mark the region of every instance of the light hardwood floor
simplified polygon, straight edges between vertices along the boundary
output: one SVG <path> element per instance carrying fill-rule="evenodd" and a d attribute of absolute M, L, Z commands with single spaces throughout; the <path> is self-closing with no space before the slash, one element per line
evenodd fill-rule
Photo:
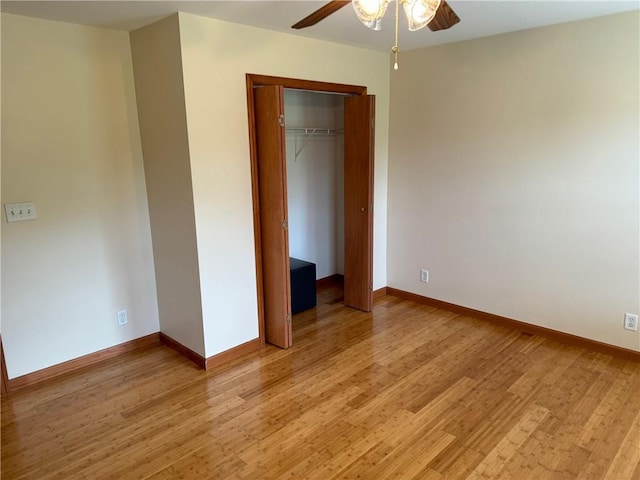
<path fill-rule="evenodd" d="M 371 315 L 342 307 L 338 290 L 329 287 L 321 296 L 318 308 L 294 316 L 294 346 L 287 351 L 271 347 L 205 373 L 163 345 L 137 351 L 42 384 L 14 392 L 2 400 L 2 479 L 247 479 L 445 479 L 640 479 L 640 364 L 556 342 L 388 296 L 378 299 Z"/>

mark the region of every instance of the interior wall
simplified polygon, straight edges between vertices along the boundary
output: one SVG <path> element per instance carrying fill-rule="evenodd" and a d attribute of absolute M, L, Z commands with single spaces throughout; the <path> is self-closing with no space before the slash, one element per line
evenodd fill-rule
<path fill-rule="evenodd" d="M 2 338 L 9 377 L 13 378 L 158 331 L 158 319 L 151 243 L 129 42 L 127 33 L 18 16 L 3 13 L 1 17 L 2 107 L 2 203 L 35 201 L 37 220 L 2 225 Z M 116 321 L 116 310 L 128 309 L 128 324 L 120 328 Z"/>
<path fill-rule="evenodd" d="M 1 206 L 2 178 L 2 155 L 1 148 L 2 142 L 2 138 L 1 117 L 0 120 L 0 204 Z M 0 264 L 0 342 L 1 344 L 2 318 L 2 269 Z M 3 223 L 2 214 L 0 211 L 0 263 L 1 265 L 2 253 L 2 229 Z M 0 53 L 0 91 L 1 93 L 2 87 L 2 72 L 1 51 Z M 0 13 L 0 41 L 2 38 L 2 23 L 1 19 L 2 13 Z M 0 113 L 2 110 L 2 95 L 0 94 Z M 4 360 L 1 361 L 4 363 Z M 1 50 L 1 43 L 0 48 Z"/>
<path fill-rule="evenodd" d="M 639 202 L 639 29 L 637 12 L 633 12 L 402 53 L 400 71 L 392 73 L 389 189 L 388 284 L 392 287 L 630 349 L 640 350 L 639 334 L 623 330 L 623 313 L 640 313 Z M 430 269 L 430 283 L 420 283 L 419 269 Z"/>
<path fill-rule="evenodd" d="M 344 221 L 344 193 L 342 188 L 344 175 L 344 138 L 342 133 L 328 135 L 320 134 L 310 136 L 288 132 L 286 136 L 289 243 L 290 256 L 315 263 L 317 279 L 344 273 L 344 237 L 342 225 Z M 286 126 L 296 128 L 321 128 L 343 130 L 343 96 L 287 89 L 284 97 Z"/>
<path fill-rule="evenodd" d="M 251 73 L 368 86 L 369 93 L 377 95 L 374 226 L 374 289 L 386 286 L 386 202 L 389 84 L 389 54 L 381 53 L 180 13 L 180 25 L 187 119 L 192 173 L 206 349 L 207 357 L 258 337 L 257 302 L 247 107 L 246 74 Z"/>
<path fill-rule="evenodd" d="M 161 331 L 198 354 L 205 356 L 202 313 L 191 173 L 187 129 L 178 19 L 177 14 L 130 33 L 144 163 L 153 244 L 160 326 Z"/>

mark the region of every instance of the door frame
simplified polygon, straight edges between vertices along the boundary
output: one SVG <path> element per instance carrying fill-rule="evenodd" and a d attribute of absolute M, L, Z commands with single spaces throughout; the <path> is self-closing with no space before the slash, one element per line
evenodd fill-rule
<path fill-rule="evenodd" d="M 2 343 L 2 340 L 0 336 L 0 358 L 1 380 L 1 395 L 4 396 L 10 392 L 10 383 L 7 372 L 6 365 Z"/>
<path fill-rule="evenodd" d="M 247 106 L 248 114 L 250 158 L 252 193 L 255 255 L 256 273 L 257 300 L 259 327 L 259 335 L 261 347 L 265 347 L 265 325 L 263 272 L 262 265 L 262 238 L 261 233 L 258 164 L 256 133 L 256 118 L 253 91 L 255 87 L 280 85 L 284 88 L 338 94 L 342 94 L 358 96 L 367 94 L 367 86 L 361 86 L 273 76 L 247 73 L 246 78 Z"/>

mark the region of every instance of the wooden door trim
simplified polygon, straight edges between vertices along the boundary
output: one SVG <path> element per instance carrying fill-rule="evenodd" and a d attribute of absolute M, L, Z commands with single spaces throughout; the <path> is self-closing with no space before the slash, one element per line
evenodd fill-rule
<path fill-rule="evenodd" d="M 247 84 L 248 92 L 257 86 L 281 85 L 285 88 L 292 89 L 306 90 L 319 92 L 334 93 L 352 95 L 367 95 L 367 86 L 361 86 L 308 80 L 253 74 L 246 74 Z"/>
<path fill-rule="evenodd" d="M 360 86 L 291 78 L 247 73 L 246 78 L 246 89 L 247 101 L 251 180 L 253 215 L 257 298 L 257 306 L 259 325 L 259 336 L 261 349 L 266 345 L 265 334 L 264 292 L 262 263 L 262 244 L 261 240 L 259 183 L 257 153 L 256 130 L 255 122 L 256 118 L 253 89 L 262 86 L 282 85 L 284 88 L 350 95 L 367 95 L 367 86 Z"/>
<path fill-rule="evenodd" d="M 0 361 L 1 377 L 2 375 L 1 382 L 1 395 L 5 395 L 10 392 L 10 384 L 8 376 L 4 354 L 1 336 L 0 338 Z"/>

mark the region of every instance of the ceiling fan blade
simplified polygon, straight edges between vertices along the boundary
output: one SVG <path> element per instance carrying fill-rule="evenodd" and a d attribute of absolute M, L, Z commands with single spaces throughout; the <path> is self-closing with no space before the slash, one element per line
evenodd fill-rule
<path fill-rule="evenodd" d="M 295 29 L 300 29 L 315 25 L 316 24 L 327 17 L 351 2 L 350 0 L 333 0 L 326 4 L 322 7 L 309 15 L 292 26 Z"/>
<path fill-rule="evenodd" d="M 460 19 L 450 6 L 443 0 L 440 5 L 437 11 L 435 16 L 428 25 L 431 31 L 435 31 L 444 30 L 449 28 L 458 23 Z"/>

